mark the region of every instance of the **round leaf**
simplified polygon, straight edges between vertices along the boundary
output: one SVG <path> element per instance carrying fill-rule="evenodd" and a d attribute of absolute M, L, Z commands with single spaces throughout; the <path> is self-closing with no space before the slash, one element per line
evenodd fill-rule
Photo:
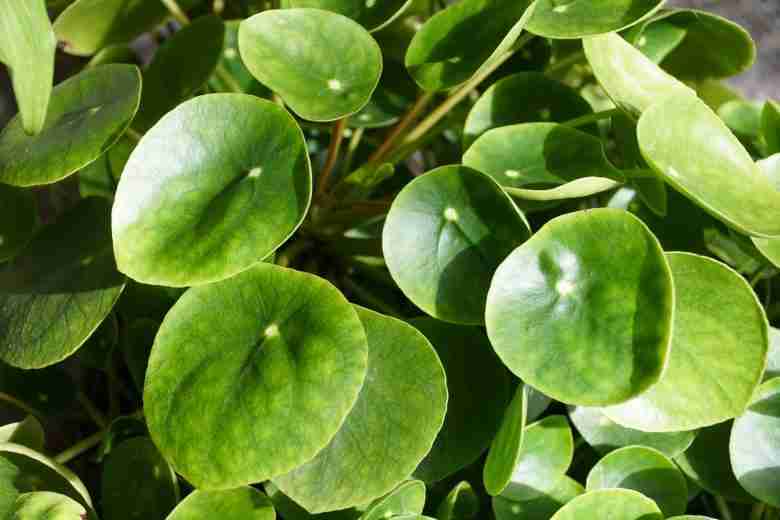
<path fill-rule="evenodd" d="M 488 296 L 486 323 L 492 345 L 505 364 L 521 379 L 554 399 L 567 403 L 597 406 L 623 402 L 645 391 L 659 379 L 665 366 L 671 333 L 673 290 L 670 269 L 657 240 L 638 219 L 625 211 L 604 208 L 565 215 L 552 220 L 504 261 L 495 273 Z"/>
<path fill-rule="evenodd" d="M 717 113 L 724 122 L 735 134 L 749 138 L 755 138 L 759 135 L 761 123 L 762 108 L 760 104 L 742 100 L 733 100 L 723 104 L 718 108 Z"/>
<path fill-rule="evenodd" d="M 151 441 L 146 437 L 134 437 L 123 442 L 113 449 L 107 459 L 102 473 L 102 512 L 108 518 L 119 520 L 128 520 L 142 518 L 150 520 L 163 520 L 179 501 L 179 491 L 177 479 L 171 468 Z"/>
<path fill-rule="evenodd" d="M 379 80 L 382 68 L 382 58 L 380 48 L 368 32 L 356 22 L 337 13 L 311 8 L 297 8 L 266 11 L 243 21 L 239 30 L 239 49 L 247 68 L 258 80 L 280 95 L 293 111 L 304 119 L 315 121 L 330 121 L 355 113 L 367 103 Z"/>
<path fill-rule="evenodd" d="M 357 314 L 336 288 L 317 276 L 263 263 L 222 282 L 189 289 L 172 308 L 159 329 L 148 365 L 144 395 L 144 409 L 152 439 L 175 470 L 201 489 L 225 489 L 269 479 L 287 472 L 313 458 L 334 437 L 357 398 L 366 373 L 367 354 L 366 337 Z"/>
<path fill-rule="evenodd" d="M 686 512 L 688 500 L 687 484 L 684 476 L 670 459 L 660 452 L 643 446 L 629 446 L 612 452 L 600 460 L 592 469 L 587 478 L 587 491 L 612 488 L 632 489 L 655 501 L 663 513 L 668 516 Z"/>
<path fill-rule="evenodd" d="M 291 116 L 276 104 L 244 94 L 213 94 L 199 97 L 184 103 L 163 117 L 143 138 L 131 155 L 118 185 L 112 216 L 113 241 L 119 268 L 134 279 L 155 285 L 186 286 L 218 281 L 241 272 L 270 254 L 295 231 L 305 216 L 311 196 L 311 173 L 302 133 Z"/>
<path fill-rule="evenodd" d="M 505 409 L 511 398 L 510 378 L 492 350 L 483 331 L 479 328 L 449 324 L 425 317 L 415 319 L 410 322 L 426 336 L 436 350 L 444 366 L 449 394 L 447 411 L 444 423 L 430 452 L 414 472 L 415 477 L 430 483 L 438 481 L 473 463 L 489 445 L 499 428 Z M 478 374 L 482 383 L 474 385 L 474 374 Z"/>
<path fill-rule="evenodd" d="M 663 6 L 664 0 L 537 0 L 535 11 L 528 23 L 528 30 L 535 34 L 550 38 L 575 38 L 618 31 L 625 29 L 651 15 Z"/>
<path fill-rule="evenodd" d="M 409 183 L 393 201 L 383 229 L 383 248 L 385 260 L 394 280 L 409 299 L 425 312 L 441 320 L 466 324 L 482 324 L 486 297 L 492 275 L 500 262 L 529 236 L 530 232 L 524 217 L 511 200 L 491 178 L 470 168 L 452 165 L 435 169 Z"/>
<path fill-rule="evenodd" d="M 17 498 L 12 516 L 7 517 L 14 520 L 82 520 L 87 518 L 87 510 L 82 504 L 65 495 L 48 491 L 36 491 L 22 494 Z"/>
<path fill-rule="evenodd" d="M 410 480 L 401 484 L 386 496 L 375 501 L 360 518 L 360 520 L 381 520 L 399 515 L 410 514 L 421 514 L 425 505 L 426 491 L 425 485 L 422 481 L 416 480 Z"/>
<path fill-rule="evenodd" d="M 442 425 L 447 405 L 447 388 L 444 369 L 435 352 L 425 337 L 412 326 L 393 318 L 358 307 L 357 313 L 364 327 L 368 341 L 368 371 L 357 401 L 333 440 L 310 461 L 287 474 L 275 478 L 274 483 L 287 495 L 311 513 L 343 509 L 364 503 L 388 492 L 410 475 L 430 449 Z"/>
<path fill-rule="evenodd" d="M 24 131 L 18 117 L 13 118 L 0 135 L 0 182 L 20 186 L 28 186 L 53 183 L 67 177 L 96 159 L 116 141 L 129 125 L 138 107 L 141 87 L 141 76 L 136 66 L 121 64 L 109 64 L 88 69 L 60 83 L 53 89 L 43 129 L 36 136 L 28 136 Z"/>
<path fill-rule="evenodd" d="M 184 499 L 167 518 L 167 520 L 211 520 L 217 518 L 225 518 L 247 520 L 274 520 L 276 516 L 273 506 L 268 498 L 262 493 L 251 487 L 241 487 L 233 489 L 213 491 L 197 490 Z"/>
<path fill-rule="evenodd" d="M 757 391 L 750 406 L 745 413 L 734 421 L 730 439 L 730 457 L 733 470 L 740 484 L 752 495 L 761 501 L 780 508 L 780 490 L 777 485 L 780 480 L 780 378 L 774 378 L 761 385 Z"/>
<path fill-rule="evenodd" d="M 780 152 L 765 159 L 755 162 L 759 169 L 767 178 L 776 190 L 780 190 Z M 780 239 L 775 239 L 752 237 L 752 241 L 759 251 L 775 266 L 780 267 Z"/>
<path fill-rule="evenodd" d="M 767 351 L 767 323 L 763 309 L 751 288 L 741 276 L 720 262 L 690 253 L 667 253 L 675 285 L 675 311 L 671 350 L 668 366 L 661 380 L 645 393 L 625 403 L 603 409 L 608 417 L 624 426 L 649 432 L 683 431 L 709 426 L 737 416 L 746 408 L 763 372 Z"/>
<path fill-rule="evenodd" d="M 20 422 L 7 424 L 0 427 L 0 442 L 19 444 L 37 451 L 42 451 L 45 443 L 45 434 L 40 421 L 33 416 L 30 415 Z"/>
<path fill-rule="evenodd" d="M 780 193 L 760 171 L 740 142 L 710 108 L 696 97 L 688 95 L 674 95 L 661 100 L 645 111 L 639 121 L 637 133 L 642 154 L 653 169 L 669 183 L 712 215 L 745 234 L 766 237 L 780 236 L 780 219 L 772 218 L 780 204 Z"/>
<path fill-rule="evenodd" d="M 371 31 L 376 31 L 386 26 L 402 14 L 411 4 L 411 0 L 386 0 L 381 2 L 360 0 L 282 0 L 282 8 L 316 8 L 338 13 L 356 21 Z"/>
<path fill-rule="evenodd" d="M 491 444 L 483 470 L 483 479 L 485 488 L 490 495 L 494 496 L 500 494 L 509 483 L 521 452 L 523 437 L 527 415 L 527 408 L 528 404 L 526 398 L 527 391 L 525 385 L 521 384 L 517 389 L 513 398 L 505 412 L 499 429 Z"/>
<path fill-rule="evenodd" d="M 32 237 L 37 223 L 37 206 L 34 191 L 12 187 L 4 184 L 0 184 L 0 204 L 4 211 L 3 217 L 0 221 L 0 262 L 7 260 L 15 256 L 29 241 Z"/>
<path fill-rule="evenodd" d="M 630 35 L 624 33 L 624 37 L 637 47 L 641 52 L 653 62 L 657 64 L 661 63 L 665 57 L 669 55 L 685 39 L 686 33 L 686 29 L 667 20 L 662 19 L 648 22 L 646 26 L 643 24 L 638 24 L 632 27 L 629 31 Z"/>
<path fill-rule="evenodd" d="M 577 406 L 569 410 L 569 416 L 577 429 L 588 444 L 598 452 L 603 455 L 619 448 L 635 445 L 643 446 L 655 449 L 670 457 L 674 457 L 685 451 L 695 439 L 696 431 L 653 433 L 623 427 L 610 419 L 598 408 Z"/>
<path fill-rule="evenodd" d="M 39 368 L 59 362 L 75 352 L 97 328 L 113 307 L 124 286 L 125 278 L 117 272 L 111 247 L 108 205 L 103 199 L 91 198 L 84 200 L 53 224 L 45 228 L 33 239 L 25 250 L 0 272 L 0 324 L 0 359 L 9 364 L 23 368 Z"/>
<path fill-rule="evenodd" d="M 662 520 L 663 517 L 657 505 L 650 499 L 636 491 L 623 489 L 606 489 L 588 492 L 572 500 L 552 516 L 551 520 L 602 520 L 606 518 L 613 520 Z"/>
<path fill-rule="evenodd" d="M 511 486 L 501 495 L 492 498 L 492 505 L 496 520 L 549 520 L 555 512 L 567 503 L 583 493 L 584 489 L 577 481 L 565 476 L 559 479 L 550 489 L 536 490 L 536 494 L 529 495 L 525 490 L 515 496 Z"/>

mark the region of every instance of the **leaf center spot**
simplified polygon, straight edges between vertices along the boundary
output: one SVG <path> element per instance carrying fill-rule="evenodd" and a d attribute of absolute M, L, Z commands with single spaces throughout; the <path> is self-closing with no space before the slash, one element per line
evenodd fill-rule
<path fill-rule="evenodd" d="M 448 221 L 453 222 L 458 221 L 459 217 L 457 210 L 453 208 L 449 207 L 450 208 L 446 208 L 443 214 L 444 218 Z"/>
<path fill-rule="evenodd" d="M 229 60 L 233 60 L 237 57 L 237 53 L 235 49 L 231 48 L 227 48 L 224 52 L 224 57 Z"/>
<path fill-rule="evenodd" d="M 575 285 L 571 282 L 567 280 L 559 280 L 556 284 L 556 291 L 562 296 L 566 296 L 572 293 L 575 289 Z"/>
<path fill-rule="evenodd" d="M 277 324 L 271 324 L 264 330 L 264 334 L 266 338 L 270 338 L 275 337 L 279 335 L 279 329 Z"/>
<path fill-rule="evenodd" d="M 249 172 L 248 177 L 251 178 L 255 178 L 259 177 L 262 173 L 264 168 L 260 167 L 253 167 Z"/>
<path fill-rule="evenodd" d="M 515 179 L 520 177 L 520 173 L 519 171 L 510 169 L 505 171 L 505 176 L 509 178 Z"/>
<path fill-rule="evenodd" d="M 644 46 L 647 44 L 647 40 L 646 36 L 641 36 L 639 40 L 638 41 L 638 45 L 640 46 Z"/>
<path fill-rule="evenodd" d="M 557 13 L 564 13 L 568 10 L 569 6 L 567 5 L 560 5 L 554 8 L 553 7 L 553 11 Z"/>
<path fill-rule="evenodd" d="M 329 79 L 327 82 L 327 87 L 331 90 L 337 92 L 342 90 L 343 86 L 341 81 L 337 79 Z"/>

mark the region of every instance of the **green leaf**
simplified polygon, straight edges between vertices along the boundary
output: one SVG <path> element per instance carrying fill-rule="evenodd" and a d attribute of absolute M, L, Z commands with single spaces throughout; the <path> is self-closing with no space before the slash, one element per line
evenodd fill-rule
<path fill-rule="evenodd" d="M 424 90 L 431 91 L 443 90 L 463 83 L 511 48 L 524 28 L 533 11 L 533 0 L 462 0 L 433 15 L 415 34 L 406 51 L 405 64 L 413 78 Z"/>
<path fill-rule="evenodd" d="M 168 313 L 157 335 L 148 367 L 144 395 L 144 411 L 152 438 L 175 470 L 198 488 L 225 489 L 277 477 L 312 459 L 335 436 L 357 399 L 366 373 L 367 355 L 366 336 L 356 312 L 335 287 L 314 275 L 263 263 L 225 281 L 189 289 Z"/>
<path fill-rule="evenodd" d="M 122 171 L 136 145 L 129 137 L 121 137 L 112 147 L 96 160 L 85 167 L 78 172 L 79 186 L 79 192 L 82 197 L 96 196 L 113 199 Z"/>
<path fill-rule="evenodd" d="M 25 0 L 27 1 L 5 2 L 0 3 L 0 61 L 8 67 L 22 122 L 21 126 L 26 133 L 31 135 L 38 134 L 44 128 L 52 87 L 56 41 L 44 0 Z"/>
<path fill-rule="evenodd" d="M 650 16 L 663 6 L 665 0 L 537 0 L 534 14 L 528 24 L 528 30 L 537 35 L 552 38 L 577 38 L 623 30 Z"/>
<path fill-rule="evenodd" d="M 25 419 L 20 422 L 7 424 L 0 427 L 0 443 L 11 443 L 23 445 L 33 450 L 42 451 L 45 443 L 45 434 L 42 426 L 39 420 L 29 414 Z"/>
<path fill-rule="evenodd" d="M 780 104 L 769 99 L 763 107 L 761 119 L 761 133 L 767 145 L 767 154 L 775 154 L 780 153 Z"/>
<path fill-rule="evenodd" d="M 780 480 L 780 378 L 775 378 L 766 382 L 759 387 L 747 411 L 735 420 L 732 428 L 730 440 L 730 458 L 733 470 L 740 484 L 752 495 L 761 501 L 780 508 L 780 490 L 777 485 Z"/>
<path fill-rule="evenodd" d="M 715 424 L 740 415 L 747 406 L 754 390 L 760 381 L 766 360 L 768 339 L 766 318 L 762 307 L 748 283 L 737 273 L 718 261 L 688 253 L 666 253 L 672 269 L 675 288 L 675 311 L 671 350 L 668 365 L 661 380 L 645 393 L 625 403 L 605 408 L 604 412 L 612 420 L 624 426 L 645 431 L 665 432 L 690 430 Z"/>
<path fill-rule="evenodd" d="M 115 44 L 106 47 L 97 52 L 89 61 L 85 67 L 92 67 L 104 64 L 115 63 L 119 63 L 136 64 L 138 61 L 135 51 L 127 44 Z"/>
<path fill-rule="evenodd" d="M 554 123 L 527 123 L 500 127 L 490 130 L 478 138 L 464 154 L 462 160 L 464 165 L 487 174 L 503 186 L 510 195 L 531 200 L 556 200 L 560 198 L 586 196 L 617 187 L 624 176 L 607 160 L 601 140 L 576 129 Z"/>
<path fill-rule="evenodd" d="M 685 38 L 687 32 L 685 28 L 662 18 L 660 19 L 652 19 L 646 24 L 639 24 L 629 29 L 633 36 L 624 35 L 626 38 L 654 63 L 659 64 L 676 48 L 680 45 Z M 635 32 L 637 28 L 641 29 Z"/>
<path fill-rule="evenodd" d="M 102 511 L 106 518 L 114 520 L 128 520 L 141 518 L 151 520 L 164 520 L 179 501 L 179 489 L 176 475 L 152 442 L 146 437 L 133 437 L 121 443 L 111 451 L 103 468 L 101 493 L 102 501 Z"/>
<path fill-rule="evenodd" d="M 52 416 L 67 412 L 75 400 L 77 387 L 75 383 L 67 371 L 62 366 L 52 366 L 37 370 L 23 370 L 0 362 L 0 392 L 10 395 L 32 407 L 36 411 Z"/>
<path fill-rule="evenodd" d="M 303 508 L 281 492 L 271 481 L 267 481 L 264 485 L 264 489 L 280 517 L 285 520 L 357 520 L 360 513 L 355 509 L 350 509 L 313 515 L 308 512 Z"/>
<path fill-rule="evenodd" d="M 764 381 L 780 376 L 780 329 L 769 326 L 769 348 L 767 358 L 767 363 L 764 374 Z"/>
<path fill-rule="evenodd" d="M 640 220 L 625 211 L 605 208 L 562 215 L 549 222 L 502 263 L 493 278 L 487 302 L 486 325 L 492 345 L 505 364 L 521 379 L 554 399 L 571 404 L 598 406 L 623 402 L 645 391 L 660 378 L 668 355 L 672 321 L 673 293 L 671 273 L 658 241 Z"/>
<path fill-rule="evenodd" d="M 29 241 L 33 236 L 38 220 L 35 193 L 31 190 L 17 188 L 0 183 L 0 204 L 4 211 L 3 217 L 0 221 L 0 262 L 13 258 Z"/>
<path fill-rule="evenodd" d="M 723 104 L 718 108 L 717 113 L 727 126 L 731 130 L 737 135 L 749 138 L 757 138 L 760 132 L 762 111 L 762 106 L 752 102 L 741 100 L 733 100 Z"/>
<path fill-rule="evenodd" d="M 669 432 L 657 433 L 645 432 L 624 427 L 611 420 L 598 408 L 577 406 L 569 409 L 569 416 L 575 426 L 586 442 L 598 452 L 603 455 L 619 448 L 635 445 L 643 446 L 655 449 L 670 457 L 674 457 L 684 452 L 691 444 L 696 436 L 696 431 Z"/>
<path fill-rule="evenodd" d="M 506 410 L 500 427 L 491 444 L 483 470 L 483 480 L 486 491 L 493 496 L 500 494 L 506 487 L 511 480 L 513 472 L 520 456 L 524 430 L 526 425 L 527 411 L 528 404 L 526 399 L 527 387 L 521 383 L 516 390 L 513 398 Z"/>
<path fill-rule="evenodd" d="M 748 235 L 767 237 L 780 236 L 780 219 L 769 218 L 780 205 L 780 194 L 761 172 L 740 142 L 710 108 L 696 97 L 688 95 L 675 95 L 658 102 L 643 113 L 637 128 L 639 144 L 643 155 L 652 168 L 670 184 L 708 212 L 737 230 Z"/>
<path fill-rule="evenodd" d="M 9 364 L 23 368 L 40 368 L 59 362 L 75 352 L 97 328 L 113 307 L 124 287 L 125 279 L 116 269 L 111 244 L 107 202 L 102 199 L 91 198 L 84 200 L 53 224 L 43 229 L 13 262 L 0 271 L 0 359 Z"/>
<path fill-rule="evenodd" d="M 311 513 L 337 510 L 362 504 L 385 494 L 407 478 L 429 451 L 443 423 L 447 404 L 447 388 L 444 369 L 429 341 L 412 326 L 396 319 L 356 306 L 368 340 L 368 371 L 357 401 L 335 437 L 312 460 L 288 473 L 274 478 L 274 483 L 287 495 Z"/>
<path fill-rule="evenodd" d="M 112 420 L 104 434 L 103 438 L 95 458 L 98 462 L 102 462 L 104 458 L 114 450 L 117 445 L 121 445 L 125 440 L 137 437 L 148 437 L 148 430 L 144 421 L 137 416 L 120 416 Z M 167 471 L 171 471 L 166 462 Z M 154 457 L 153 460 L 158 460 Z"/>
<path fill-rule="evenodd" d="M 493 352 L 483 331 L 479 328 L 449 324 L 426 317 L 413 319 L 410 323 L 423 333 L 435 348 L 444 366 L 449 394 L 447 411 L 444 423 L 430 452 L 414 472 L 414 476 L 428 483 L 437 482 L 474 462 L 488 447 L 500 426 L 504 412 L 511 399 L 510 381 L 506 371 Z M 474 385 L 474 374 L 480 374 L 480 385 Z"/>
<path fill-rule="evenodd" d="M 44 126 L 38 135 L 30 136 L 25 133 L 18 117 L 13 118 L 0 135 L 0 182 L 20 186 L 28 186 L 53 183 L 67 177 L 95 160 L 114 144 L 129 125 L 138 107 L 141 87 L 141 76 L 136 66 L 121 64 L 110 64 L 87 69 L 57 85 L 52 92 Z"/>
<path fill-rule="evenodd" d="M 15 520 L 82 520 L 87 518 L 87 510 L 82 504 L 65 495 L 47 491 L 38 491 L 21 494 L 16 501 L 13 514 L 7 518 Z"/>
<path fill-rule="evenodd" d="M 316 8 L 337 13 L 354 20 L 370 31 L 376 31 L 390 24 L 402 14 L 412 4 L 412 0 L 388 0 L 384 1 L 346 0 L 282 0 L 281 4 L 283 8 Z"/>
<path fill-rule="evenodd" d="M 755 162 L 759 170 L 770 182 L 776 190 L 780 190 L 780 152 L 765 159 Z M 752 237 L 751 240 L 758 250 L 773 264 L 780 267 L 780 239 L 777 239 Z"/>
<path fill-rule="evenodd" d="M 143 138 L 131 155 L 120 180 L 112 213 L 113 240 L 119 269 L 138 281 L 157 285 L 184 286 L 214 282 L 236 274 L 259 262 L 288 239 L 304 219 L 311 196 L 311 171 L 302 134 L 292 117 L 276 104 L 244 94 L 213 94 L 201 96 L 184 103 L 163 117 Z"/>
<path fill-rule="evenodd" d="M 267 98 L 268 90 L 260 84 L 248 70 L 239 53 L 238 42 L 238 33 L 241 20 L 230 20 L 224 22 L 225 32 L 221 58 L 218 66 L 224 70 L 240 88 L 242 92 Z M 219 91 L 232 91 L 231 85 L 225 82 L 223 74 L 215 73 L 209 81 L 210 86 Z"/>
<path fill-rule="evenodd" d="M 484 319 L 485 300 L 493 273 L 502 260 L 529 236 L 530 231 L 523 215 L 495 181 L 486 175 L 467 167 L 453 165 L 437 168 L 409 183 L 394 200 L 386 219 L 382 237 L 385 260 L 394 280 L 409 299 L 425 312 L 441 320 L 465 324 L 481 324 Z"/>
<path fill-rule="evenodd" d="M 695 441 L 688 450 L 674 459 L 682 471 L 694 482 L 702 488 L 712 494 L 721 495 L 728 500 L 743 503 L 751 503 L 755 500 L 741 487 L 733 472 L 729 455 L 729 439 L 732 427 L 732 422 L 728 421 L 700 430 Z"/>
<path fill-rule="evenodd" d="M 392 491 L 384 497 L 376 500 L 366 511 L 360 518 L 360 520 L 382 520 L 391 517 L 408 514 L 421 514 L 425 505 L 426 491 L 425 485 L 422 481 L 416 480 L 409 480 L 399 485 Z"/>
<path fill-rule="evenodd" d="M 575 498 L 563 507 L 550 520 L 603 520 L 607 517 L 611 520 L 662 520 L 663 516 L 658 507 L 653 501 L 636 491 L 623 489 L 606 489 L 588 492 Z"/>
<path fill-rule="evenodd" d="M 642 446 L 629 446 L 612 452 L 600 460 L 592 469 L 587 478 L 586 491 L 613 488 L 632 489 L 655 501 L 663 513 L 668 516 L 685 513 L 688 501 L 688 492 L 685 478 L 672 461 L 667 456 L 656 450 Z"/>
<path fill-rule="evenodd" d="M 313 121 L 331 121 L 353 114 L 367 103 L 378 83 L 382 69 L 382 56 L 379 46 L 367 31 L 356 22 L 339 14 L 318 9 L 298 8 L 268 11 L 255 15 L 241 23 L 239 31 L 239 49 L 246 66 L 257 79 L 282 97 L 292 110 L 301 117 Z"/>
<path fill-rule="evenodd" d="M 480 505 L 479 498 L 467 481 L 461 481 L 450 491 L 440 505 L 437 511 L 437 516 L 438 520 L 468 520 L 474 518 L 479 513 Z"/>
<path fill-rule="evenodd" d="M 268 498 L 262 493 L 251 487 L 246 486 L 227 490 L 211 491 L 197 490 L 184 499 L 167 518 L 167 520 L 210 520 L 218 518 L 225 518 L 247 520 L 274 520 L 276 516 L 273 506 Z"/>
<path fill-rule="evenodd" d="M 65 495 L 75 500 L 82 505 L 91 509 L 92 505 L 87 489 L 74 473 L 39 453 L 21 445 L 3 442 L 0 446 L 0 518 L 11 518 L 11 514 L 15 511 L 17 499 L 23 494 L 43 489 Z"/>
<path fill-rule="evenodd" d="M 573 89 L 538 72 L 520 72 L 503 78 L 492 84 L 480 97 L 470 110 L 463 129 L 463 149 L 467 150 L 479 136 L 494 128 L 514 124 L 545 121 L 562 123 L 592 113 L 589 103 Z"/>
<path fill-rule="evenodd" d="M 211 15 L 197 18 L 193 23 L 185 26 L 162 44 L 156 51 L 153 59 L 143 76 L 143 90 L 139 110 L 133 124 L 134 128 L 145 131 L 154 125 L 163 115 L 194 94 L 201 86 L 207 82 L 221 58 L 225 33 L 225 26 L 219 17 Z M 190 59 L 194 55 L 198 56 L 196 60 Z"/>
<path fill-rule="evenodd" d="M 631 115 L 637 116 L 663 97 L 672 94 L 693 94 L 692 90 L 663 70 L 617 34 L 609 34 L 583 39 L 584 50 L 588 61 L 598 81 L 615 104 Z"/>
<path fill-rule="evenodd" d="M 501 495 L 492 498 L 492 505 L 496 520 L 548 520 L 563 506 L 584 492 L 584 488 L 576 481 L 565 476 L 556 481 L 549 489 L 536 489 L 532 494 L 527 490 L 521 490 L 515 495 L 511 486 Z"/>

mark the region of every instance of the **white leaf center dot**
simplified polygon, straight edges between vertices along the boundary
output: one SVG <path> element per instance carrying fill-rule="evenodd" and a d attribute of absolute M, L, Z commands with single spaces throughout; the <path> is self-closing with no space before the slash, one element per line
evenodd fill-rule
<path fill-rule="evenodd" d="M 452 222 L 457 221 L 459 217 L 458 213 L 456 209 L 449 207 L 451 208 L 446 208 L 443 214 L 445 219 L 446 220 Z"/>
<path fill-rule="evenodd" d="M 330 90 L 335 91 L 341 91 L 343 87 L 343 86 L 340 80 L 336 79 L 331 79 L 327 81 L 327 86 Z"/>
<path fill-rule="evenodd" d="M 231 48 L 227 48 L 224 52 L 224 57 L 229 60 L 233 60 L 237 57 L 237 53 L 235 49 Z"/>
<path fill-rule="evenodd" d="M 266 328 L 264 332 L 265 337 L 268 338 L 275 337 L 279 335 L 279 329 L 277 325 L 276 324 L 272 324 L 267 327 Z"/>
<path fill-rule="evenodd" d="M 568 5 L 561 5 L 554 8 L 553 9 L 554 12 L 559 13 L 565 13 L 568 9 Z"/>
<path fill-rule="evenodd" d="M 516 170 L 511 170 L 511 169 L 505 171 L 505 176 L 509 178 L 515 179 L 520 177 L 520 172 Z"/>
<path fill-rule="evenodd" d="M 561 296 L 565 296 L 573 292 L 576 286 L 571 282 L 566 280 L 561 280 L 556 283 L 556 290 Z"/>
<path fill-rule="evenodd" d="M 639 47 L 640 46 L 645 46 L 647 43 L 647 39 L 645 36 L 641 36 L 638 42 Z"/>
<path fill-rule="evenodd" d="M 264 168 L 260 167 L 255 167 L 250 170 L 248 176 L 250 178 L 255 178 L 259 177 L 262 173 Z"/>

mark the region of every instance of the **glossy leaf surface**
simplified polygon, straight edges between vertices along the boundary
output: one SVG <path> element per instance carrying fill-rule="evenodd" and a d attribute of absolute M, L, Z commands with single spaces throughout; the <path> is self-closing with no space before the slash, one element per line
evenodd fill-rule
<path fill-rule="evenodd" d="M 552 520 L 602 520 L 606 518 L 613 520 L 661 520 L 663 516 L 658 507 L 653 501 L 636 491 L 621 489 L 605 489 L 588 492 L 574 499 L 553 515 Z"/>
<path fill-rule="evenodd" d="M 524 430 L 526 425 L 527 412 L 528 404 L 526 398 L 527 391 L 525 385 L 521 384 L 517 389 L 513 398 L 506 410 L 499 429 L 491 444 L 483 471 L 483 479 L 486 491 L 492 496 L 500 494 L 510 482 L 521 451 Z"/>
<path fill-rule="evenodd" d="M 82 504 L 65 495 L 48 491 L 37 491 L 22 494 L 17 498 L 13 513 L 9 518 L 13 520 L 82 520 L 87 518 L 87 510 Z"/>
<path fill-rule="evenodd" d="M 246 486 L 232 489 L 215 491 L 197 490 L 188 496 L 168 515 L 167 520 L 209 520 L 217 518 L 226 518 L 246 520 L 274 520 L 276 516 L 274 509 L 269 499 L 262 493 L 251 487 Z"/>
<path fill-rule="evenodd" d="M 556 0 L 537 0 L 534 14 L 528 24 L 528 30 L 535 34 L 550 38 L 575 38 L 618 31 L 626 28 L 652 14 L 663 6 L 664 0 L 570 0 L 561 2 Z"/>

